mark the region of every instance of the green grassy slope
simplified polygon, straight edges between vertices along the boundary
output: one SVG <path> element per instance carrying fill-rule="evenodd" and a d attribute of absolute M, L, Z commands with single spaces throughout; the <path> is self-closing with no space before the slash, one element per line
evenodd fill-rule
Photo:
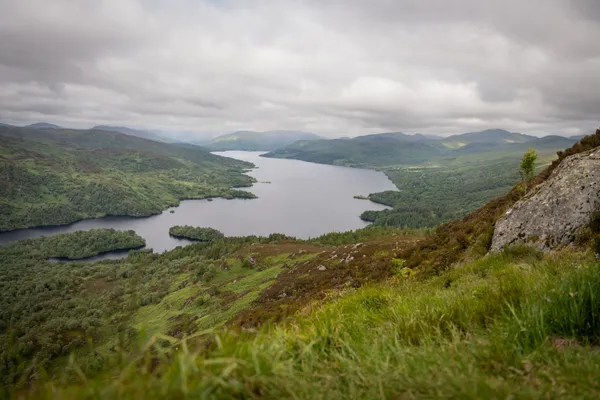
<path fill-rule="evenodd" d="M 80 219 L 113 215 L 147 216 L 158 212 L 184 199 L 214 196 L 230 197 L 254 197 L 249 193 L 232 188 L 252 185 L 252 178 L 242 174 L 251 164 L 210 154 L 202 148 L 161 143 L 107 131 L 86 131 L 55 129 L 33 129 L 10 127 L 0 127 L 0 231 L 42 225 L 67 224 Z"/>
<path fill-rule="evenodd" d="M 117 350 L 134 350 L 138 340 L 146 340 L 155 335 L 184 336 L 220 327 L 251 306 L 283 271 L 295 270 L 296 266 L 316 268 L 317 256 L 334 251 L 325 244 L 353 242 L 383 235 L 407 234 L 401 231 L 386 229 L 366 229 L 352 233 L 328 235 L 309 241 L 300 241 L 280 235 L 265 237 L 220 238 L 191 245 L 158 255 L 136 252 L 121 260 L 107 260 L 94 263 L 79 262 L 60 264 L 48 262 L 48 257 L 80 258 L 111 249 L 133 247 L 143 243 L 133 231 L 96 230 L 69 233 L 46 238 L 28 239 L 0 247 L 0 388 L 20 388 L 44 375 L 58 377 L 69 368 L 69 354 L 75 355 L 80 369 L 91 377 L 103 371 L 115 358 Z M 310 298 L 318 294 L 323 287 L 343 287 L 345 279 L 324 280 L 325 286 L 299 291 Z M 358 273 L 350 266 L 346 266 L 349 280 Z M 360 273 L 365 283 L 370 273 L 366 270 Z M 291 291 L 288 300 L 296 300 Z"/>
<path fill-rule="evenodd" d="M 600 308 L 600 266 L 584 255 L 564 254 L 547 257 L 528 251 L 510 252 L 460 267 L 439 277 L 421 280 L 404 277 L 389 281 L 387 285 L 348 291 L 335 302 L 316 309 L 287 324 L 263 329 L 257 334 L 219 333 L 209 350 L 194 350 L 190 341 L 173 340 L 171 352 L 156 341 L 147 341 L 139 350 L 111 366 L 112 370 L 101 378 L 91 379 L 72 373 L 74 384 L 48 383 L 36 397 L 45 398 L 269 398 L 322 399 L 375 398 L 459 398 L 463 399 L 504 398 L 534 399 L 543 398 L 595 398 L 599 395 L 600 353 L 596 346 L 600 337 L 600 319 L 596 311 Z"/>
<path fill-rule="evenodd" d="M 48 262 L 49 257 L 79 258 L 118 248 L 136 247 L 144 243 L 133 231 L 94 230 L 85 232 L 74 232 L 51 237 L 25 240 L 0 247 L 0 373 L 2 386 L 21 385 L 42 369 L 51 375 L 60 372 L 72 352 L 76 352 L 84 370 L 89 374 L 102 368 L 102 363 L 111 358 L 111 349 L 132 344 L 139 335 L 167 334 L 177 336 L 221 325 L 250 303 L 282 270 L 298 261 L 306 261 L 318 248 L 313 245 L 300 243 L 291 245 L 289 253 L 263 254 L 254 247 L 246 249 L 251 244 L 268 243 L 286 239 L 281 234 L 266 238 L 225 238 L 191 245 L 159 255 L 133 252 L 124 260 L 108 260 L 95 263 L 80 262 L 60 264 Z M 244 262 L 251 254 L 255 264 Z M 94 343 L 94 350 L 90 352 L 87 343 Z"/>

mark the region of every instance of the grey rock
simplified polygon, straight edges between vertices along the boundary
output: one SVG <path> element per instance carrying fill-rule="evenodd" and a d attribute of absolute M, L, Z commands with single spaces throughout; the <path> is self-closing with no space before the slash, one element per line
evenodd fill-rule
<path fill-rule="evenodd" d="M 543 250 L 549 250 L 567 245 L 574 241 L 576 232 L 590 223 L 593 215 L 600 212 L 600 147 L 589 151 L 571 156 L 563 160 L 546 181 L 534 189 L 518 202 L 502 217 L 497 221 L 492 241 L 491 252 L 497 252 L 509 245 L 520 243 L 526 243 Z"/>
<path fill-rule="evenodd" d="M 317 269 L 320 271 L 324 271 L 328 269 L 323 265 L 320 265 Z"/>

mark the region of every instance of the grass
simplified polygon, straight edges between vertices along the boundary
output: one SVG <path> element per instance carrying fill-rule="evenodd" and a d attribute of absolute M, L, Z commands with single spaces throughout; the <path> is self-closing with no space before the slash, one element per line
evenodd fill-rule
<path fill-rule="evenodd" d="M 281 267 L 275 266 L 255 273 L 230 283 L 224 286 L 224 290 L 236 293 L 241 293 L 255 288 L 265 282 L 274 279 L 281 271 Z"/>
<path fill-rule="evenodd" d="M 263 398 L 335 399 L 362 398 L 592 398 L 600 396 L 600 351 L 595 347 L 600 337 L 600 265 L 588 254 L 565 251 L 559 254 L 545 255 L 527 249 L 514 249 L 451 269 L 437 277 L 395 278 L 381 285 L 349 290 L 338 295 L 337 301 L 320 306 L 315 305 L 292 322 L 274 327 L 266 327 L 257 333 L 223 332 L 214 336 L 209 349 L 192 350 L 185 339 L 176 343 L 174 349 L 167 351 L 153 344 L 124 358 L 115 371 L 104 377 L 86 381 L 80 376 L 76 385 L 66 386 L 47 384 L 37 395 L 48 398 Z M 241 305 L 253 296 L 250 292 L 238 300 Z"/>
<path fill-rule="evenodd" d="M 181 320 L 193 322 L 187 328 L 202 329 L 219 327 L 250 305 L 274 280 L 282 270 L 283 264 L 289 261 L 294 264 L 306 261 L 315 255 L 304 254 L 290 261 L 289 254 L 280 254 L 263 258 L 259 266 L 253 269 L 243 267 L 240 258 L 229 258 L 224 261 L 228 269 L 218 268 L 214 278 L 207 282 L 193 282 L 193 274 L 183 273 L 171 279 L 169 293 L 160 302 L 143 306 L 136 310 L 132 320 L 132 325 L 146 338 L 179 330 L 181 326 Z M 191 260 L 183 258 L 179 262 L 186 265 Z"/>

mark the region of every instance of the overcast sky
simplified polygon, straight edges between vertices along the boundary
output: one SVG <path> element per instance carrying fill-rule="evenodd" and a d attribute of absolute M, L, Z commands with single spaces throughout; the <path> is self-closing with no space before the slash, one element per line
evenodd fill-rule
<path fill-rule="evenodd" d="M 600 1 L 596 0 L 114 0 L 0 0 L 0 121 L 18 124 L 46 121 L 72 127 L 88 127 L 95 124 L 125 125 L 135 127 L 220 133 L 243 129 L 265 130 L 282 129 L 310 131 L 333 137 L 392 131 L 450 134 L 496 127 L 533 134 L 581 134 L 600 126 Z"/>

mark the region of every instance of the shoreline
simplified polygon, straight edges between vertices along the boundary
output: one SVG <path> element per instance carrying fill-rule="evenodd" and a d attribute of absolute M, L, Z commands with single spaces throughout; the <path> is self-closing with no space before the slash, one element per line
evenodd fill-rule
<path fill-rule="evenodd" d="M 255 197 L 235 196 L 227 197 L 215 195 L 211 195 L 203 197 L 199 197 L 183 198 L 179 199 L 178 203 L 169 205 L 161 210 L 147 214 L 141 215 L 113 214 L 106 214 L 99 216 L 84 217 L 62 224 L 53 224 L 29 226 L 6 230 L 0 230 L 0 235 L 7 233 L 14 233 L 21 230 L 38 229 L 51 229 L 69 226 L 83 221 L 108 218 L 112 217 L 119 218 L 128 218 L 141 219 L 159 215 L 170 208 L 178 207 L 182 201 L 216 199 L 221 198 L 225 200 L 232 200 L 236 199 L 243 200 L 253 200 L 259 198 L 251 192 L 242 191 L 251 194 Z M 3 245 L 1 242 L 0 246 Z"/>
<path fill-rule="evenodd" d="M 125 252 L 129 253 L 129 251 L 142 249 L 146 247 L 146 242 L 145 244 L 133 247 L 125 247 L 108 250 L 97 253 L 93 255 L 80 258 L 58 257 L 49 257 L 47 260 L 51 262 L 76 262 L 80 261 L 85 262 L 90 259 L 101 256 L 111 253 Z"/>

